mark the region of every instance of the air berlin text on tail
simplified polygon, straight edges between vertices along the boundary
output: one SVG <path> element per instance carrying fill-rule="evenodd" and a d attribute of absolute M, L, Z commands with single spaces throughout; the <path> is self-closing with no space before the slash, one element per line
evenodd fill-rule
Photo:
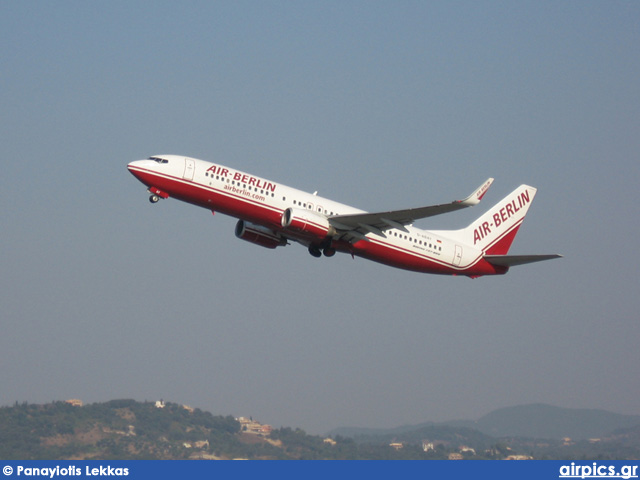
<path fill-rule="evenodd" d="M 482 225 L 474 230 L 474 245 L 481 240 L 487 235 L 491 233 L 491 228 L 498 228 L 510 218 L 515 215 L 526 205 L 530 203 L 530 196 L 528 190 L 522 193 L 515 199 L 500 208 L 498 212 L 492 215 L 493 223 L 483 222 Z"/>

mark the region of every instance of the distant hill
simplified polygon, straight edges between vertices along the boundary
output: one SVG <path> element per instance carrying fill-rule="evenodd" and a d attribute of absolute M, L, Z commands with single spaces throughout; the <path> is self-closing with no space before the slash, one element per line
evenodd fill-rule
<path fill-rule="evenodd" d="M 438 425 L 440 425 L 434 422 L 426 422 L 421 424 L 411 425 L 406 425 L 390 428 L 378 428 L 356 427 L 339 427 L 334 429 L 327 433 L 327 436 L 340 436 L 353 438 L 358 437 L 392 436 L 414 431 Z M 465 422 L 465 427 L 475 422 Z"/>
<path fill-rule="evenodd" d="M 498 439 L 487 435 L 475 429 L 470 428 L 431 424 L 424 424 L 415 428 L 407 426 L 391 429 L 387 431 L 372 429 L 367 433 L 363 431 L 353 437 L 357 444 L 374 444 L 387 445 L 400 442 L 404 444 L 423 446 L 423 442 L 444 446 L 455 451 L 462 447 L 471 445 L 475 448 L 483 450 L 489 449 L 492 445 L 498 443 Z"/>
<path fill-rule="evenodd" d="M 495 438 L 510 437 L 519 437 L 537 439 L 560 439 L 568 437 L 574 440 L 582 440 L 592 438 L 599 438 L 609 435 L 615 430 L 640 426 L 640 415 L 624 415 L 596 409 L 576 409 L 564 408 L 543 404 L 531 404 L 497 409 L 476 421 L 464 420 L 437 423 L 429 422 L 411 426 L 407 425 L 389 429 L 376 429 L 343 427 L 332 430 L 329 435 L 340 435 L 353 438 L 369 438 L 377 436 L 386 438 L 423 430 L 427 427 L 444 427 L 474 429 L 481 433 Z"/>
<path fill-rule="evenodd" d="M 600 438 L 610 434 L 615 430 L 633 427 L 640 425 L 640 415 L 624 415 L 596 409 L 578 409 L 564 408 L 543 404 L 531 404 L 522 406 L 517 406 L 498 409 L 484 416 L 473 424 L 475 428 L 488 435 L 499 437 L 559 438 L 569 437 L 575 440 L 594 438 Z"/>

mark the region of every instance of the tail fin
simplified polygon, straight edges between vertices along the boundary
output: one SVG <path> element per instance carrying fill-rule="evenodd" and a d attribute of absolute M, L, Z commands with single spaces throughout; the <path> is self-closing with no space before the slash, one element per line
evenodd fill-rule
<path fill-rule="evenodd" d="M 536 188 L 525 185 L 521 185 L 483 215 L 464 229 L 452 232 L 452 236 L 461 242 L 479 249 L 486 255 L 506 255 L 527 212 L 536 194 Z"/>

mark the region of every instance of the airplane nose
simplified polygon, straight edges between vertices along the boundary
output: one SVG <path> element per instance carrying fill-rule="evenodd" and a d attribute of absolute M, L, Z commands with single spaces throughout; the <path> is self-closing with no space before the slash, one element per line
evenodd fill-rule
<path fill-rule="evenodd" d="M 133 161 L 129 163 L 128 163 L 127 167 L 131 172 L 132 168 L 137 168 L 141 167 L 144 160 L 136 160 L 138 161 Z"/>
<path fill-rule="evenodd" d="M 147 162 L 146 160 L 137 160 L 129 163 L 128 162 L 127 169 L 128 169 L 130 173 L 137 177 L 136 173 L 140 169 L 144 167 Z"/>
<path fill-rule="evenodd" d="M 127 168 L 128 170 L 132 175 L 138 179 L 140 179 L 147 161 L 143 160 L 136 160 L 138 161 L 133 161 L 129 163 L 128 162 Z"/>

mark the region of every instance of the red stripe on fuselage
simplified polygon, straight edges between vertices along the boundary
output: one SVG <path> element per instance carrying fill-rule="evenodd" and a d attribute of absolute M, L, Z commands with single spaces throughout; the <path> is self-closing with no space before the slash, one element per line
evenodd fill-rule
<path fill-rule="evenodd" d="M 371 238 L 370 242 L 360 241 L 352 246 L 353 253 L 363 258 L 394 267 L 417 272 L 450 275 L 465 275 L 472 276 L 493 275 L 506 273 L 506 269 L 492 265 L 484 260 L 479 256 L 467 267 L 457 267 L 441 259 L 429 256 L 423 253 L 410 250 L 397 245 Z"/>
<path fill-rule="evenodd" d="M 143 183 L 149 187 L 154 187 L 167 192 L 174 198 L 204 208 L 271 228 L 277 231 L 281 230 L 282 209 L 221 189 L 180 178 L 137 167 L 130 167 L 130 171 Z M 507 270 L 490 264 L 479 256 L 471 265 L 463 268 L 456 267 L 446 261 L 404 248 L 396 244 L 385 242 L 374 237 L 367 241 L 362 240 L 353 244 L 342 241 L 335 241 L 332 245 L 336 250 L 354 255 L 386 265 L 411 271 L 425 273 L 476 276 L 502 274 Z M 310 238 L 306 234 L 294 237 L 308 244 Z M 287 236 L 294 236 L 292 232 L 287 232 Z"/>

